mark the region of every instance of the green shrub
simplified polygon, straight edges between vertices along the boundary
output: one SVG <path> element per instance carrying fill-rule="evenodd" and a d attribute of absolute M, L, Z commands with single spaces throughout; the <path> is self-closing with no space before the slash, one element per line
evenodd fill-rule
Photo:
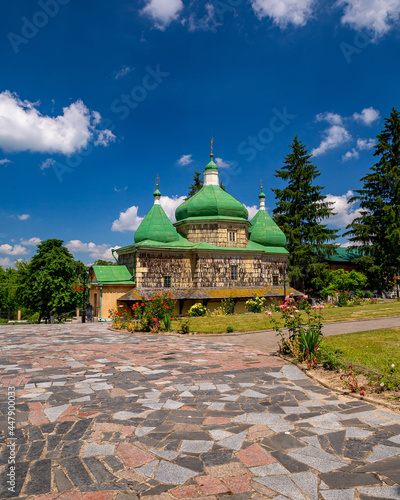
<path fill-rule="evenodd" d="M 234 314 L 235 304 L 235 300 L 232 295 L 229 297 L 222 300 L 222 307 L 224 314 L 229 315 L 230 315 Z"/>
<path fill-rule="evenodd" d="M 246 301 L 245 305 L 246 305 L 247 310 L 254 313 L 258 313 L 262 312 L 266 299 L 262 297 L 259 297 L 256 293 L 253 298 Z"/>
<path fill-rule="evenodd" d="M 188 312 L 190 317 L 198 317 L 205 316 L 207 312 L 207 308 L 203 305 L 200 303 L 195 303 L 189 310 Z"/>
<path fill-rule="evenodd" d="M 227 326 L 226 331 L 227 333 L 231 333 L 234 332 L 234 328 L 231 326 Z"/>

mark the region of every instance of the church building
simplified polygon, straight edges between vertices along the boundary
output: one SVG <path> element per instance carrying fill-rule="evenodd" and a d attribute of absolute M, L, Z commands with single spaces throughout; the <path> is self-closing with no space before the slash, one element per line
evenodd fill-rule
<path fill-rule="evenodd" d="M 173 314 L 185 314 L 194 303 L 200 302 L 212 309 L 221 305 L 222 299 L 232 296 L 236 302 L 236 311 L 245 311 L 244 302 L 256 294 L 265 297 L 283 297 L 284 289 L 282 282 L 288 276 L 287 267 L 286 237 L 265 210 L 265 195 L 262 189 L 259 195 L 260 209 L 250 222 L 248 212 L 243 204 L 220 187 L 218 168 L 211 153 L 211 160 L 205 168 L 203 187 L 194 195 L 182 203 L 176 210 L 176 222 L 172 224 L 160 204 L 161 195 L 158 184 L 153 194 L 154 204 L 135 232 L 133 244 L 112 251 L 118 266 L 93 266 L 90 270 L 91 289 L 89 298 L 100 320 L 108 317 L 108 311 L 122 304 L 129 308 L 143 297 L 149 298 L 154 292 L 171 292 L 178 303 Z M 293 291 L 287 287 L 286 293 Z"/>

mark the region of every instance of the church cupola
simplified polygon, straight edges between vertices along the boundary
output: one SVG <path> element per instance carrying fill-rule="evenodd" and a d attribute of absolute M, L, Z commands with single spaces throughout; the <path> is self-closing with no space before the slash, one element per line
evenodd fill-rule
<path fill-rule="evenodd" d="M 265 207 L 265 199 L 266 197 L 263 191 L 262 182 L 261 184 L 261 191 L 259 195 L 260 207 L 259 209 L 262 210 L 266 210 Z"/>
<path fill-rule="evenodd" d="M 213 152 L 213 148 L 214 138 L 212 138 L 211 143 L 211 145 L 210 162 L 206 165 L 204 173 L 204 186 L 214 185 L 215 186 L 219 186 L 219 172 L 218 167 L 213 160 L 214 155 Z"/>

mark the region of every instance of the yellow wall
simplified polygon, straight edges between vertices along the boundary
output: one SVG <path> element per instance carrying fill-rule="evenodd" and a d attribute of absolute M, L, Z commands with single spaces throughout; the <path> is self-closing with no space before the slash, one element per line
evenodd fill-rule
<path fill-rule="evenodd" d="M 89 302 L 96 308 L 95 299 L 95 294 L 97 294 L 97 309 L 94 310 L 94 315 L 99 318 L 101 313 L 101 319 L 107 319 L 109 315 L 109 309 L 118 309 L 117 300 L 122 296 L 132 290 L 132 285 L 103 285 L 102 290 L 102 303 L 101 312 L 99 311 L 100 303 L 100 286 L 94 287 L 90 290 L 89 295 Z"/>

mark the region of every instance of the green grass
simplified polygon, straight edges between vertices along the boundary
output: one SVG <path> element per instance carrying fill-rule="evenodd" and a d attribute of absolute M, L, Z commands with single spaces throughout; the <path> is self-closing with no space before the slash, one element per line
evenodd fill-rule
<path fill-rule="evenodd" d="M 340 363 L 345 368 L 352 364 L 354 368 L 359 368 L 363 371 L 396 380 L 400 383 L 400 327 L 395 328 L 383 329 L 366 332 L 362 332 L 325 337 L 321 346 L 326 346 L 332 351 L 338 350 L 342 352 L 333 355 Z M 390 369 L 392 362 L 395 366 L 393 375 L 390 374 Z"/>
<path fill-rule="evenodd" d="M 232 326 L 234 331 L 241 332 L 268 329 L 272 328 L 272 323 L 263 312 L 259 314 L 238 314 L 227 316 L 197 317 L 190 318 L 190 330 L 201 333 L 226 333 L 227 326 Z M 328 308 L 323 311 L 323 321 L 327 322 L 344 321 L 362 319 L 376 318 L 388 316 L 400 316 L 400 302 L 394 301 L 387 303 L 382 303 L 370 304 L 363 306 L 336 308 Z M 173 320 L 172 325 L 173 330 L 179 330 L 179 323 Z M 279 313 L 274 313 L 275 318 L 280 317 Z"/>

